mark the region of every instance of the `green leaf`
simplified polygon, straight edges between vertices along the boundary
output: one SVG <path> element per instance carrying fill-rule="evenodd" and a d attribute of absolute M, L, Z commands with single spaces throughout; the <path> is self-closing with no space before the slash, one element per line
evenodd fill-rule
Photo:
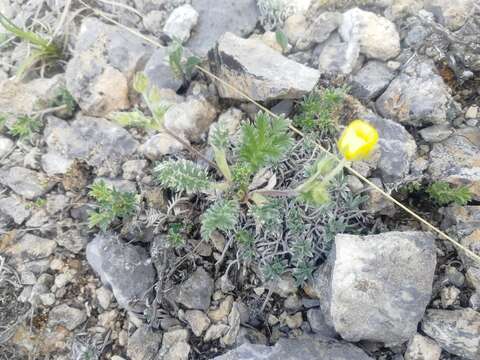
<path fill-rule="evenodd" d="M 182 159 L 177 161 L 173 160 L 164 161 L 156 166 L 154 170 L 157 180 L 162 186 L 173 189 L 179 192 L 195 193 L 210 189 L 213 187 L 213 183 L 211 182 L 206 170 L 198 165 L 190 161 Z"/>
<path fill-rule="evenodd" d="M 230 182 L 233 180 L 232 173 L 228 164 L 226 155 L 229 142 L 228 138 L 229 134 L 227 130 L 219 124 L 213 128 L 211 136 L 209 139 L 209 141 L 213 148 L 214 152 L 215 162 L 225 178 Z"/>
<path fill-rule="evenodd" d="M 17 137 L 21 139 L 30 138 L 34 133 L 39 131 L 41 127 L 40 123 L 37 119 L 26 116 L 19 116 L 9 130 L 9 134 L 13 136 Z"/>
<path fill-rule="evenodd" d="M 181 62 L 182 61 L 183 49 L 182 45 L 177 41 L 174 41 L 170 47 L 169 50 L 169 62 L 170 68 L 172 72 L 176 78 L 181 79 L 183 78 L 184 74 Z"/>
<path fill-rule="evenodd" d="M 438 182 L 431 183 L 427 189 L 427 192 L 432 200 L 438 204 L 438 205 L 443 206 L 453 203 L 460 206 L 463 206 L 469 203 L 472 199 L 472 194 L 467 186 L 460 186 L 455 188 L 446 182 L 438 181 Z"/>
<path fill-rule="evenodd" d="M 192 76 L 194 70 L 197 65 L 201 64 L 201 59 L 195 56 L 190 56 L 187 60 L 187 61 L 185 65 L 185 74 L 188 79 L 190 79 Z"/>
<path fill-rule="evenodd" d="M 239 203 L 233 200 L 223 200 L 223 199 L 216 202 L 206 210 L 206 211 L 201 217 L 201 235 L 203 239 L 208 240 L 213 232 L 217 230 L 225 232 L 234 229 L 237 222 L 239 214 Z"/>
<path fill-rule="evenodd" d="M 91 185 L 89 195 L 96 200 L 98 206 L 98 210 L 89 213 L 89 225 L 91 228 L 97 226 L 102 230 L 106 231 L 110 224 L 117 219 L 126 219 L 134 214 L 139 200 L 137 194 L 129 192 L 121 192 L 114 188 L 109 186 L 103 181 L 98 181 Z"/>
<path fill-rule="evenodd" d="M 286 52 L 288 49 L 288 39 L 284 32 L 280 30 L 277 30 L 275 34 L 277 43 L 281 46 L 283 52 Z"/>
<path fill-rule="evenodd" d="M 277 258 L 264 266 L 262 270 L 264 276 L 267 282 L 268 281 L 275 281 L 279 279 L 282 274 L 286 272 L 286 267 L 283 261 Z"/>
<path fill-rule="evenodd" d="M 148 87 L 148 79 L 146 75 L 142 72 L 137 72 L 135 75 L 133 82 L 133 86 L 134 90 L 141 94 L 145 93 L 147 91 Z"/>
<path fill-rule="evenodd" d="M 155 122 L 153 118 L 145 116 L 144 114 L 137 109 L 130 112 L 116 112 L 112 114 L 112 120 L 118 124 L 123 127 L 135 127 L 139 128 L 159 130 L 159 126 Z"/>
<path fill-rule="evenodd" d="M 256 118 L 255 124 L 244 124 L 242 127 L 242 138 L 239 150 L 240 159 L 244 161 L 250 165 L 253 172 L 257 171 L 264 166 L 271 165 L 281 160 L 286 154 L 293 142 L 293 139 L 289 133 L 287 120 L 280 118 L 272 118 L 264 113 L 259 113 Z"/>

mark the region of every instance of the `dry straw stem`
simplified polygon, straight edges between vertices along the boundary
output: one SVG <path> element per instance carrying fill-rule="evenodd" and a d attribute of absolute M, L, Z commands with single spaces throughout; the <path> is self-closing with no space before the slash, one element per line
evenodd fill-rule
<path fill-rule="evenodd" d="M 450 242 L 458 249 L 462 251 L 468 256 L 476 261 L 480 264 L 480 256 L 475 253 L 444 232 L 393 197 L 350 166 L 347 163 L 344 167 L 352 174 L 360 179 L 387 199 L 399 207 L 439 236 L 444 239 Z M 217 76 L 201 66 L 196 65 L 197 69 L 211 78 L 221 83 L 239 94 L 247 100 L 255 105 L 260 109 L 276 119 L 280 117 L 253 99 L 247 94 Z M 92 8 L 84 3 L 84 5 L 88 7 L 98 15 L 111 22 L 123 28 L 153 45 L 157 47 L 162 47 L 162 45 L 137 31 L 123 25 L 99 11 Z M 316 146 L 324 153 L 337 161 L 341 162 L 341 159 L 317 142 L 315 142 Z M 302 137 L 306 137 L 304 133 L 292 125 L 288 127 L 295 133 Z"/>

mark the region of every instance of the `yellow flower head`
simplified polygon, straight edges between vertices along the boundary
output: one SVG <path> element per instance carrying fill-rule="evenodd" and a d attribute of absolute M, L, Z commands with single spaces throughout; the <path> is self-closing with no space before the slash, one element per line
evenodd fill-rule
<path fill-rule="evenodd" d="M 368 123 L 362 120 L 353 120 L 343 132 L 338 142 L 338 147 L 340 152 L 346 160 L 351 161 L 361 160 L 367 158 L 373 150 L 378 141 L 379 137 L 377 130 Z"/>

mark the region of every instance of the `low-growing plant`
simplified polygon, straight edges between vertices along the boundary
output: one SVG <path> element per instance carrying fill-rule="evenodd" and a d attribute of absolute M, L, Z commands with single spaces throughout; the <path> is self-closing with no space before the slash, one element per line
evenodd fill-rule
<path fill-rule="evenodd" d="M 326 89 L 315 91 L 307 95 L 299 104 L 299 114 L 295 116 L 293 122 L 295 126 L 307 133 L 318 132 L 322 136 L 332 136 L 336 134 L 338 130 L 338 119 L 343 105 L 344 97 L 346 93 L 346 88 L 338 88 L 334 89 Z"/>
<path fill-rule="evenodd" d="M 41 124 L 38 118 L 24 115 L 18 117 L 14 123 L 10 126 L 9 130 L 9 134 L 22 140 L 31 138 L 33 134 L 39 132 L 41 128 Z"/>
<path fill-rule="evenodd" d="M 91 187 L 89 194 L 92 198 L 96 200 L 97 206 L 97 210 L 90 212 L 89 217 L 89 224 L 90 228 L 99 227 L 102 231 L 106 231 L 111 224 L 118 220 L 125 220 L 135 214 L 137 205 L 139 201 L 138 195 L 131 192 L 123 192 L 118 190 L 114 187 L 108 186 L 103 180 L 95 182 Z"/>
<path fill-rule="evenodd" d="M 214 231 L 220 231 L 230 236 L 235 233 L 239 243 L 240 252 L 248 257 L 259 258 L 266 280 L 282 273 L 289 267 L 300 283 L 306 280 L 312 273 L 314 266 L 313 246 L 311 242 L 302 240 L 302 231 L 306 231 L 307 226 L 301 226 L 293 220 L 293 215 L 286 223 L 293 222 L 292 228 L 302 227 L 292 232 L 291 244 L 283 248 L 283 252 L 277 249 L 258 248 L 259 238 L 275 238 L 282 237 L 286 231 L 283 227 L 284 219 L 294 214 L 294 210 L 287 208 L 295 203 L 299 206 L 306 203 L 313 207 L 326 206 L 330 203 L 329 189 L 331 181 L 342 171 L 344 162 L 321 158 L 310 165 L 299 184 L 289 189 L 275 190 L 275 176 L 271 173 L 262 181 L 258 180 L 268 173 L 268 169 L 272 169 L 280 165 L 293 145 L 293 138 L 289 131 L 289 121 L 283 118 L 273 118 L 264 113 L 259 113 L 254 122 L 242 124 L 240 140 L 235 145 L 231 145 L 228 132 L 218 124 L 212 131 L 209 140 L 212 147 L 217 168 L 223 177 L 223 181 L 216 181 L 203 166 L 188 160 L 169 160 L 159 163 L 153 171 L 160 185 L 178 192 L 213 195 L 213 202 L 201 216 L 201 235 L 204 240 L 208 240 Z M 347 157 L 351 157 L 353 152 L 364 151 L 365 146 L 372 148 L 369 137 L 360 139 L 367 144 L 359 146 L 357 141 L 354 149 L 342 149 Z M 245 224 L 253 224 L 244 228 Z M 345 139 L 340 144 L 345 144 Z"/>
<path fill-rule="evenodd" d="M 76 102 L 73 97 L 70 93 L 66 88 L 60 88 L 55 94 L 53 100 L 49 103 L 49 107 L 55 108 L 56 107 L 63 107 L 63 109 L 59 112 L 62 118 L 71 118 L 74 114 L 77 106 Z"/>
<path fill-rule="evenodd" d="M 195 66 L 199 65 L 201 62 L 200 58 L 192 55 L 184 59 L 184 48 L 178 40 L 174 39 L 171 44 L 169 48 L 169 62 L 170 68 L 175 76 L 179 79 L 185 84 L 191 80 Z"/>
<path fill-rule="evenodd" d="M 17 76 L 21 78 L 27 70 L 34 66 L 39 62 L 47 63 L 61 59 L 63 55 L 61 48 L 52 39 L 48 39 L 32 31 L 25 30 L 19 27 L 6 17 L 0 13 L 0 25 L 9 32 L 24 41 L 27 41 L 33 48 L 31 55 L 26 58 L 17 70 Z"/>
<path fill-rule="evenodd" d="M 426 191 L 432 201 L 441 206 L 452 204 L 463 206 L 469 203 L 472 199 L 472 194 L 468 187 L 464 186 L 455 187 L 446 182 L 440 181 L 431 183 L 427 188 Z"/>

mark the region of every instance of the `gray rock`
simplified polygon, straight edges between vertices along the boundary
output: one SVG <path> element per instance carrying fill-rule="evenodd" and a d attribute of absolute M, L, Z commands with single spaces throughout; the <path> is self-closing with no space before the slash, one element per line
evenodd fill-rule
<path fill-rule="evenodd" d="M 208 342 L 220 339 L 222 337 L 228 332 L 229 328 L 229 326 L 225 324 L 219 323 L 217 324 L 213 324 L 209 327 L 204 336 L 203 339 L 204 342 Z"/>
<path fill-rule="evenodd" d="M 155 282 L 155 272 L 147 253 L 143 248 L 123 243 L 112 235 L 106 234 L 98 234 L 93 241 L 88 244 L 86 252 L 87 259 L 90 265 L 100 276 L 103 283 L 111 288 L 116 299 L 120 306 L 131 311 L 141 311 L 144 307 L 145 298 Z"/>
<path fill-rule="evenodd" d="M 422 232 L 388 232 L 377 235 L 363 236 L 338 234 L 335 239 L 335 247 L 329 256 L 327 263 L 322 266 L 315 279 L 314 285 L 320 299 L 322 310 L 328 323 L 333 325 L 336 331 L 344 339 L 350 341 L 364 340 L 384 343 L 388 346 L 401 344 L 416 333 L 417 327 L 431 298 L 433 278 L 436 262 L 434 238 L 431 234 Z"/>
<path fill-rule="evenodd" d="M 397 209 L 395 205 L 390 201 L 384 197 L 381 193 L 376 190 L 372 188 L 368 188 L 366 195 L 368 196 L 368 200 L 364 204 L 362 207 L 368 214 L 375 215 L 384 215 L 392 218 L 395 214 Z M 369 178 L 370 181 L 381 189 L 386 191 L 382 181 L 380 178 Z"/>
<path fill-rule="evenodd" d="M 157 356 L 157 359 L 166 360 L 187 360 L 190 352 L 190 346 L 188 342 L 189 335 L 187 330 L 183 329 L 176 330 L 172 330 L 164 334 L 162 346 Z"/>
<path fill-rule="evenodd" d="M 45 174 L 21 167 L 14 166 L 8 169 L 0 169 L 0 183 L 8 187 L 16 193 L 27 199 L 32 200 L 37 198 L 47 193 L 52 188 L 54 184 Z"/>
<path fill-rule="evenodd" d="M 216 118 L 217 112 L 216 108 L 208 101 L 202 97 L 189 96 L 186 101 L 172 106 L 168 109 L 164 116 L 164 126 L 173 133 L 179 136 L 187 139 L 191 141 L 199 141 Z"/>
<path fill-rule="evenodd" d="M 240 330 L 241 319 L 240 306 L 238 302 L 234 302 L 230 313 L 228 317 L 228 322 L 229 328 L 226 333 L 221 340 L 221 344 L 225 346 L 231 346 L 235 344 L 238 335 Z"/>
<path fill-rule="evenodd" d="M 446 228 L 454 226 L 463 234 L 472 232 L 480 227 L 480 206 L 451 206 L 441 209 L 444 216 L 444 219 L 442 223 L 442 227 Z"/>
<path fill-rule="evenodd" d="M 415 25 L 409 30 L 404 40 L 407 45 L 415 49 L 417 49 L 423 45 L 426 39 L 431 33 L 431 31 L 425 27 L 420 25 Z"/>
<path fill-rule="evenodd" d="M 98 289 L 95 292 L 96 297 L 98 301 L 98 303 L 103 310 L 107 310 L 110 306 L 113 295 L 113 294 L 109 289 L 104 286 L 103 286 Z"/>
<path fill-rule="evenodd" d="M 239 346 L 243 344 L 254 344 L 267 345 L 267 340 L 266 336 L 262 333 L 253 328 L 249 327 L 242 327 L 241 325 L 237 339 L 236 346 Z"/>
<path fill-rule="evenodd" d="M 48 257 L 52 255 L 57 246 L 56 242 L 53 240 L 40 237 L 27 233 L 19 240 L 14 242 L 6 248 L 5 253 L 14 257 L 18 260 L 24 261 L 31 260 L 36 260 Z"/>
<path fill-rule="evenodd" d="M 404 69 L 403 72 L 392 81 L 387 89 L 376 101 L 376 108 L 383 117 L 390 118 L 400 122 L 415 125 L 441 124 L 446 122 L 453 117 L 456 112 L 456 107 L 447 87 L 440 76 L 437 72 L 435 66 L 431 60 L 419 59 L 421 60 L 415 60 Z"/>
<path fill-rule="evenodd" d="M 343 42 L 338 34 L 334 33 L 325 43 L 316 48 L 314 52 L 319 54 L 318 61 L 318 68 L 321 73 L 333 73 L 350 74 L 354 69 L 359 59 L 359 54 L 360 48 L 358 42 Z"/>
<path fill-rule="evenodd" d="M 433 13 L 437 21 L 448 28 L 453 31 L 457 30 L 464 25 L 468 18 L 472 13 L 472 7 L 474 7 L 474 0 L 458 0 L 454 1 L 444 0 L 425 0 L 424 3 L 425 9 Z"/>
<path fill-rule="evenodd" d="M 0 113 L 28 114 L 34 111 L 44 109 L 45 105 L 49 103 L 55 96 L 59 89 L 65 86 L 65 80 L 63 75 L 57 75 L 51 78 L 39 78 L 26 83 L 21 82 L 15 79 L 13 80 L 6 80 L 0 81 Z"/>
<path fill-rule="evenodd" d="M 15 197 L 13 195 L 8 197 L 0 199 L 0 212 L 13 219 L 14 222 L 18 225 L 22 224 L 26 219 L 30 216 L 31 212 L 25 205 L 25 204 Z"/>
<path fill-rule="evenodd" d="M 80 253 L 80 252 L 86 248 L 88 241 L 86 237 L 81 234 L 79 230 L 75 229 L 68 229 L 67 231 L 63 231 L 60 229 L 57 233 L 56 241 L 58 245 L 76 254 Z"/>
<path fill-rule="evenodd" d="M 180 79 L 173 73 L 169 64 L 169 49 L 166 47 L 157 47 L 147 62 L 145 66 L 144 72 L 149 80 L 149 84 L 159 89 L 171 89 L 176 91 L 183 85 L 182 79 Z"/>
<path fill-rule="evenodd" d="M 368 101 L 377 98 L 388 86 L 391 81 L 394 77 L 393 71 L 388 68 L 385 63 L 378 61 L 374 61 L 372 60 L 367 63 L 359 72 L 355 74 L 352 80 L 351 93 L 358 98 Z"/>
<path fill-rule="evenodd" d="M 343 14 L 343 20 L 339 30 L 339 33 L 346 42 L 358 42 L 360 46 L 360 52 L 370 58 L 386 61 L 396 56 L 400 53 L 400 37 L 395 27 L 394 23 L 385 18 L 368 11 L 364 11 L 358 8 L 354 8 L 347 11 Z"/>
<path fill-rule="evenodd" d="M 160 347 L 162 340 L 162 332 L 155 332 L 149 327 L 145 325 L 137 329 L 128 339 L 127 352 L 127 356 L 132 360 L 152 360 L 156 359 L 156 356 Z"/>
<path fill-rule="evenodd" d="M 1 136 L 0 137 L 0 159 L 1 159 L 8 154 L 13 147 L 14 146 L 14 142 L 8 138 Z"/>
<path fill-rule="evenodd" d="M 189 309 L 206 310 L 210 307 L 211 298 L 214 288 L 214 281 L 206 271 L 200 266 L 185 282 L 180 285 L 178 295 L 175 301 Z"/>
<path fill-rule="evenodd" d="M 294 44 L 298 50 L 307 50 L 315 45 L 323 42 L 329 38 L 331 33 L 337 29 L 340 24 L 342 20 L 342 15 L 337 12 L 323 12 L 316 17 L 306 30 Z"/>
<path fill-rule="evenodd" d="M 63 210 L 68 206 L 70 199 L 69 197 L 64 195 L 65 194 L 48 194 L 46 200 L 47 200 L 46 205 L 46 211 L 51 215 L 57 214 Z"/>
<path fill-rule="evenodd" d="M 428 171 L 433 180 L 440 180 L 445 181 L 454 185 L 464 185 L 468 186 L 475 200 L 480 200 L 480 163 L 477 161 L 480 156 L 480 128 L 469 127 L 458 130 L 449 138 L 442 142 L 434 144 L 430 153 L 430 161 Z"/>
<path fill-rule="evenodd" d="M 361 114 L 361 118 L 372 124 L 377 130 L 379 134 L 379 139 L 378 146 L 380 150 L 380 158 L 377 164 L 377 167 L 381 174 L 384 183 L 394 183 L 401 182 L 409 173 L 411 164 L 415 157 L 417 148 L 416 143 L 414 139 L 403 126 L 391 120 L 381 118 L 370 112 Z"/>
<path fill-rule="evenodd" d="M 276 360 L 280 359 L 285 360 L 317 360 L 321 359 L 338 360 L 348 359 L 363 360 L 373 359 L 359 348 L 348 343 L 331 340 L 326 340 L 322 338 L 288 339 L 281 338 L 275 346 L 271 347 L 263 345 L 255 345 L 247 343 L 221 356 L 215 357 L 216 360 Z"/>
<path fill-rule="evenodd" d="M 149 159 L 153 161 L 161 159 L 164 155 L 173 154 L 178 152 L 184 149 L 184 145 L 166 133 L 159 133 L 149 138 L 145 143 L 140 146 L 139 151 L 142 155 Z"/>
<path fill-rule="evenodd" d="M 329 325 L 327 323 L 324 316 L 322 311 L 319 309 L 309 309 L 307 312 L 307 319 L 313 332 L 322 336 L 329 338 L 335 338 L 336 334 L 335 330 Z"/>
<path fill-rule="evenodd" d="M 200 20 L 196 28 L 194 33 L 187 44 L 188 48 L 195 52 L 199 56 L 205 56 L 210 49 L 214 47 L 215 43 L 224 33 L 229 32 L 242 36 L 248 35 L 254 30 L 259 14 L 255 0 L 246 0 L 242 1 L 228 0 L 223 1 L 211 0 L 193 0 L 192 5 L 195 10 L 198 11 Z"/>
<path fill-rule="evenodd" d="M 453 129 L 449 126 L 445 124 L 441 124 L 443 125 L 433 125 L 425 128 L 419 131 L 420 134 L 422 138 L 426 141 L 430 143 L 435 143 L 440 142 L 446 139 L 453 133 Z"/>
<path fill-rule="evenodd" d="M 66 78 L 67 88 L 85 114 L 95 116 L 103 116 L 113 111 L 129 108 L 128 91 L 128 86 L 138 68 L 143 65 L 152 48 L 140 39 L 121 27 L 108 25 L 95 18 L 85 18 L 82 23 L 75 47 L 74 55 L 67 65 L 66 72 Z"/>
<path fill-rule="evenodd" d="M 295 14 L 288 17 L 285 21 L 283 25 L 283 32 L 286 36 L 290 44 L 295 46 L 297 42 L 302 40 L 306 35 L 309 24 L 305 15 L 301 14 Z"/>
<path fill-rule="evenodd" d="M 53 327 L 59 325 L 63 326 L 71 331 L 83 323 L 87 320 L 87 316 L 85 311 L 74 308 L 69 306 L 65 304 L 63 304 L 53 308 L 49 313 L 48 325 Z"/>
<path fill-rule="evenodd" d="M 152 10 L 145 14 L 143 20 L 143 24 L 145 28 L 156 36 L 160 37 L 163 32 L 163 28 L 167 15 L 166 11 L 158 10 Z"/>
<path fill-rule="evenodd" d="M 121 164 L 124 159 L 136 151 L 138 143 L 126 130 L 118 125 L 104 119 L 78 115 L 76 119 L 70 123 L 54 118 L 49 119 L 44 135 L 48 150 L 42 157 L 42 167 L 49 175 L 66 173 L 75 159 L 85 160 L 89 165 L 95 167 L 99 176 L 109 175 L 116 176 L 120 171 Z"/>
<path fill-rule="evenodd" d="M 410 340 L 408 344 L 407 349 L 404 355 L 405 360 L 439 360 L 442 351 L 440 346 L 433 340 L 420 334 L 416 334 Z"/>
<path fill-rule="evenodd" d="M 137 190 L 136 183 L 132 181 L 117 178 L 115 179 L 107 178 L 103 177 L 99 177 L 94 180 L 94 184 L 95 183 L 102 181 L 110 188 L 114 188 L 120 192 L 124 192 L 137 193 Z"/>
<path fill-rule="evenodd" d="M 208 328 L 210 324 L 210 320 L 207 315 L 203 312 L 198 310 L 189 310 L 185 312 L 185 319 L 188 323 L 194 335 L 198 337 L 202 335 L 204 331 Z"/>
<path fill-rule="evenodd" d="M 279 99 L 294 99 L 302 96 L 313 89 L 319 79 L 319 72 L 289 59 L 267 46 L 261 41 L 253 39 L 243 39 L 231 33 L 226 33 L 219 39 L 216 49 L 209 53 L 210 64 L 213 71 L 218 77 L 235 86 L 254 99 L 261 101 Z M 220 96 L 224 98 L 244 99 L 239 93 L 217 81 L 216 85 Z"/>
<path fill-rule="evenodd" d="M 428 310 L 422 322 L 422 330 L 429 336 L 436 340 L 439 345 L 445 350 L 452 354 L 468 359 L 475 360 L 480 357 L 480 314 L 477 312 L 467 308 L 467 309 L 448 311 L 450 310 Z"/>
<path fill-rule="evenodd" d="M 144 170 L 147 168 L 148 164 L 146 160 L 129 160 L 124 163 L 122 167 L 123 174 L 123 178 L 127 180 L 135 180 L 143 175 L 144 175 Z"/>
<path fill-rule="evenodd" d="M 198 12 L 189 4 L 185 4 L 177 8 L 171 13 L 166 22 L 164 27 L 164 31 L 171 39 L 176 39 L 182 43 L 185 43 L 190 37 L 191 31 L 197 24 L 199 16 Z"/>

